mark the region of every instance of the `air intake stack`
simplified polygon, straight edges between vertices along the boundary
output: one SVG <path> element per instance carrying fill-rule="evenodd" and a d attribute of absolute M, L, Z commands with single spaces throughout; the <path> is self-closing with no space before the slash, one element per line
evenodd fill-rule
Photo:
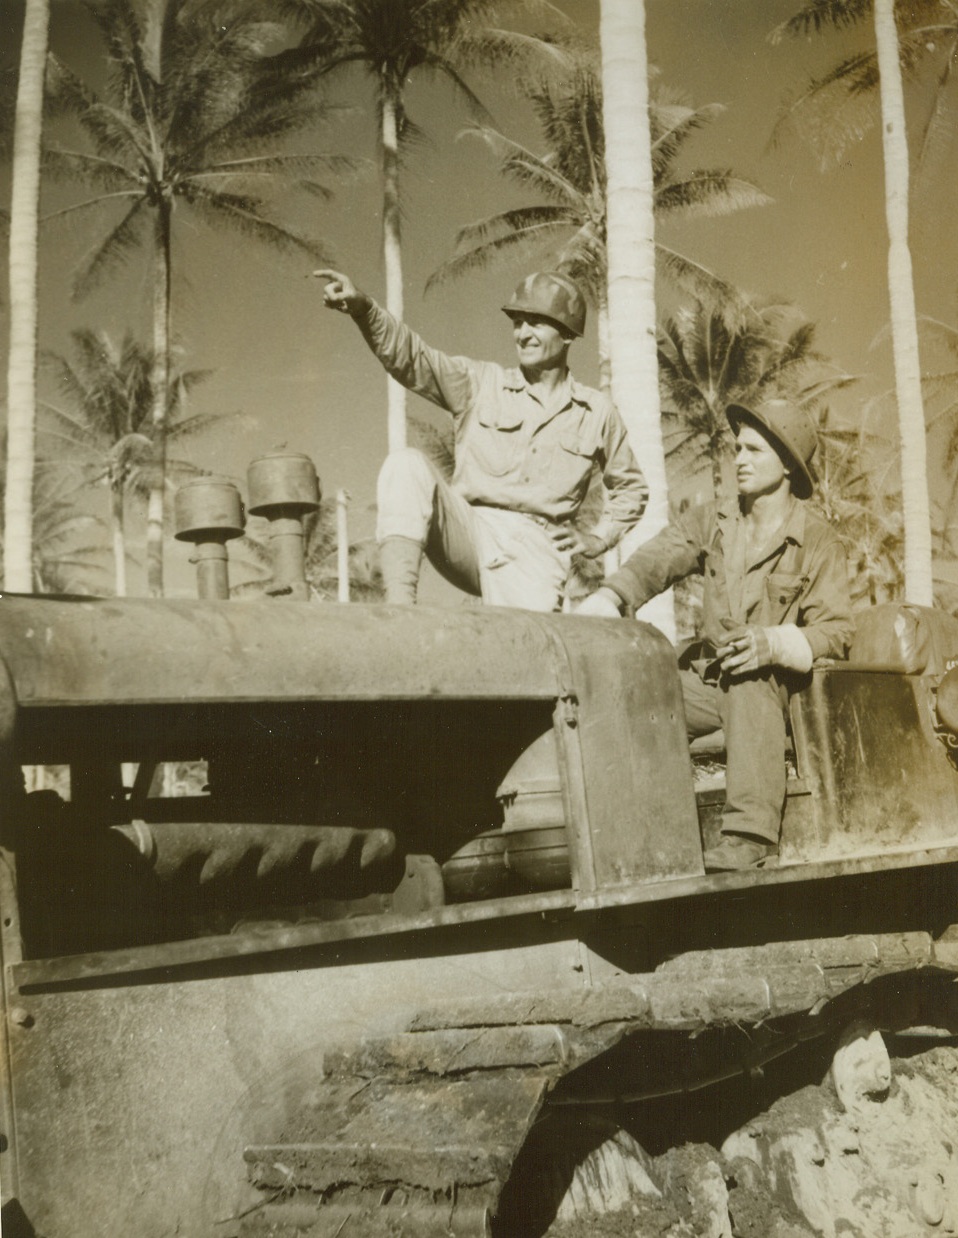
<path fill-rule="evenodd" d="M 273 596 L 283 596 L 298 600 L 308 601 L 308 586 L 305 575 L 304 516 L 319 509 L 321 495 L 319 482 L 313 463 L 308 456 L 296 453 L 274 452 L 254 460 L 249 466 L 247 476 L 250 514 L 264 516 L 270 522 L 269 537 L 270 554 L 273 570 L 273 580 L 268 592 Z"/>
<path fill-rule="evenodd" d="M 228 557 L 225 543 L 242 535 L 244 527 L 243 506 L 237 487 L 228 480 L 212 477 L 202 477 L 186 483 L 177 490 L 175 498 L 175 537 L 182 541 L 193 542 L 196 548 L 193 562 L 197 569 L 197 593 L 201 599 L 229 599 Z"/>

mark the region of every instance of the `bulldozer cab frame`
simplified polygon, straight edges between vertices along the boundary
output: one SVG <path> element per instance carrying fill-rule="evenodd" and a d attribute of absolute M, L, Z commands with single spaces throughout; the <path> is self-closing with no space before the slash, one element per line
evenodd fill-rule
<path fill-rule="evenodd" d="M 39 1233 L 66 1234 L 77 1199 L 94 1216 L 98 1190 L 125 1197 L 95 1233 L 208 1233 L 213 1213 L 237 1207 L 237 1148 L 269 1145 L 268 1128 L 329 1045 L 378 1020 L 401 1022 L 438 995 L 457 1001 L 536 990 L 575 1005 L 597 985 L 652 973 L 681 951 L 807 937 L 896 930 L 922 936 L 948 927 L 948 903 L 874 906 L 875 883 L 898 873 L 953 871 L 958 855 L 958 773 L 935 704 L 941 676 L 849 664 L 816 669 L 792 706 L 793 758 L 779 864 L 758 872 L 705 875 L 701 855 L 720 797 L 695 791 L 674 650 L 645 624 L 495 611 L 5 597 L 0 602 L 0 760 L 4 794 L 1 877 L 6 1082 L 0 1172 Z M 520 1056 L 543 1059 L 512 1120 L 518 1142 L 557 1077 L 600 1048 L 534 1046 L 526 1037 Z M 69 787 L 25 793 L 21 772 L 36 765 L 69 767 Z M 162 770 L 188 761 L 204 778 L 189 794 L 171 794 Z M 198 1168 L 175 1131 L 185 1119 L 217 1155 Z M 849 894 L 844 916 L 828 894 L 798 930 L 795 907 L 840 888 Z M 259 1185 L 283 1193 L 271 1163 L 252 1157 Z M 514 1069 L 515 1043 L 507 1036 L 495 1069 Z M 482 1232 L 481 1207 L 462 1221 L 462 1232 Z M 124 1112 L 115 1137 L 103 1114 Z M 132 1194 L 124 1188 L 130 1172 L 144 1177 Z"/>

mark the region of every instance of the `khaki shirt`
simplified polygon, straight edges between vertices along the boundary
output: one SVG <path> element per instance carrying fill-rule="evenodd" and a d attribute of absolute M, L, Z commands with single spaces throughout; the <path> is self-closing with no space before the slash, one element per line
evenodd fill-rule
<path fill-rule="evenodd" d="M 766 626 L 795 624 L 801 627 L 815 657 L 844 658 L 854 630 L 849 593 L 845 550 L 831 528 L 794 497 L 787 517 L 775 536 L 749 559 L 747 554 L 745 522 L 737 502 L 695 506 L 642 546 L 604 583 L 635 609 L 682 578 L 698 573 L 704 575 L 703 636 L 715 647 L 723 644 L 730 628 L 751 624 Z"/>
<path fill-rule="evenodd" d="M 373 302 L 358 322 L 369 345 L 388 373 L 405 387 L 451 413 L 455 422 L 456 447 L 453 486 L 469 503 L 528 513 L 553 523 L 572 522 L 587 492 L 594 465 L 599 466 L 607 493 L 606 509 L 594 532 L 611 547 L 642 515 L 648 496 L 645 480 L 628 443 L 625 428 L 611 400 L 603 393 L 580 384 L 569 373 L 564 398 L 549 412 L 532 393 L 520 369 L 445 354 L 430 347 L 414 332 Z"/>

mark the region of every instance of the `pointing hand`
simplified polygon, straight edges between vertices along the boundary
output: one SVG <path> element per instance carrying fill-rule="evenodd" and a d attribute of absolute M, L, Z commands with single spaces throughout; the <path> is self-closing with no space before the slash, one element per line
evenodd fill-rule
<path fill-rule="evenodd" d="M 364 309 L 368 302 L 368 296 L 357 289 L 350 278 L 346 275 L 331 269 L 318 269 L 313 272 L 313 276 L 327 280 L 324 289 L 324 305 L 328 308 L 350 314 L 354 314 Z"/>

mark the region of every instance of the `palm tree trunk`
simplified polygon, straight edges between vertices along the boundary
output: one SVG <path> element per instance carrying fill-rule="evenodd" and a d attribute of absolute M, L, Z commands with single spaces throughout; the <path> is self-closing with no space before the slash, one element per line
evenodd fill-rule
<path fill-rule="evenodd" d="M 155 214 L 154 253 L 153 323 L 152 416 L 153 462 L 154 475 L 148 502 L 146 545 L 148 593 L 154 597 L 163 597 L 163 544 L 165 501 L 167 426 L 171 361 L 171 211 L 168 203 L 161 202 Z"/>
<path fill-rule="evenodd" d="M 388 82 L 383 92 L 382 117 L 383 176 L 384 184 L 383 219 L 383 243 L 387 310 L 400 321 L 404 315 L 399 182 L 398 120 L 399 102 L 399 87 Z M 406 390 L 392 378 L 387 378 L 388 450 L 392 452 L 406 447 Z"/>
<path fill-rule="evenodd" d="M 7 459 L 4 505 L 4 588 L 29 593 L 33 584 L 32 559 L 37 337 L 37 287 L 39 190 L 44 77 L 49 27 L 49 0 L 27 0 L 21 49 L 13 153 L 9 263 L 10 336 L 8 363 Z"/>
<path fill-rule="evenodd" d="M 714 449 L 710 451 L 710 459 L 714 501 L 720 501 L 725 489 L 724 484 L 722 456 L 720 443 L 717 443 Z M 713 425 L 718 423 L 719 418 L 724 418 L 724 409 L 719 411 L 710 408 Z"/>
<path fill-rule="evenodd" d="M 609 323 L 609 313 L 607 285 L 599 291 L 597 298 L 597 323 L 599 386 L 602 391 L 611 396 L 612 392 L 612 374 L 610 352 Z M 621 564 L 620 548 L 618 545 L 605 551 L 603 555 L 603 568 L 606 576 L 613 574 Z"/>
<path fill-rule="evenodd" d="M 608 293 L 606 286 L 599 294 L 597 300 L 597 326 L 599 386 L 602 391 L 611 396 L 612 392 L 612 372 L 610 352 L 610 331 Z"/>
<path fill-rule="evenodd" d="M 646 516 L 626 544 L 647 540 L 668 522 L 668 496 L 659 399 L 656 338 L 653 194 L 644 0 L 600 0 L 600 25 L 607 188 L 608 305 L 613 395 L 649 486 L 650 496 Z M 644 610 L 643 616 L 673 636 L 674 610 L 670 594 Z"/>
<path fill-rule="evenodd" d="M 912 603 L 931 606 L 933 599 L 931 533 L 926 460 L 926 438 L 912 269 L 908 238 L 909 163 L 894 0 L 874 0 L 874 19 L 879 66 L 885 182 L 886 217 L 889 236 L 888 277 L 892 340 L 900 438 L 904 543 L 905 597 Z"/>
<path fill-rule="evenodd" d="M 109 482 L 111 527 L 115 574 L 115 594 L 118 598 L 127 596 L 124 518 L 124 499 L 122 487 L 111 478 Z"/>
<path fill-rule="evenodd" d="M 348 493 L 341 488 L 336 494 L 337 532 L 337 601 L 349 603 L 350 599 L 348 520 Z"/>

